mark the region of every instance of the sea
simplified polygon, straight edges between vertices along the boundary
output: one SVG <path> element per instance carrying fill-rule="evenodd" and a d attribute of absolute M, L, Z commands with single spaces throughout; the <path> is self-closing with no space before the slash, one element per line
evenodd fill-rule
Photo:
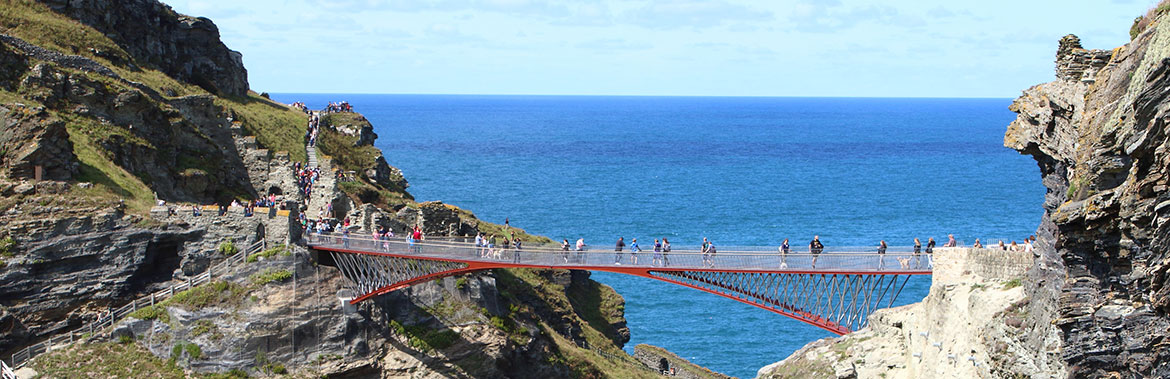
<path fill-rule="evenodd" d="M 589 245 L 608 249 L 620 237 L 637 238 L 645 250 L 655 238 L 668 237 L 674 246 L 698 245 L 704 236 L 720 246 L 776 246 L 787 237 L 796 251 L 816 235 L 829 247 L 853 246 L 873 250 L 881 239 L 893 246 L 909 246 L 914 238 L 944 240 L 949 233 L 962 242 L 1022 240 L 1035 231 L 1042 213 L 1043 188 L 1035 161 L 1003 146 L 1003 134 L 1015 115 L 1008 110 L 1009 99 L 731 97 L 275 94 L 272 99 L 287 103 L 301 101 L 318 110 L 330 101 L 347 101 L 372 122 L 388 163 L 403 170 L 417 201 L 439 200 L 473 211 L 480 219 L 509 224 L 558 240 L 584 238 Z M 653 280 L 611 273 L 594 273 L 593 278 L 616 289 L 623 297 L 631 338 L 626 351 L 641 343 L 661 346 L 697 364 L 728 375 L 749 379 L 762 367 L 783 359 L 809 342 L 835 335 L 816 327 L 725 298 Z M 930 277 L 916 277 L 904 288 L 894 305 L 920 301 L 928 292 Z"/>

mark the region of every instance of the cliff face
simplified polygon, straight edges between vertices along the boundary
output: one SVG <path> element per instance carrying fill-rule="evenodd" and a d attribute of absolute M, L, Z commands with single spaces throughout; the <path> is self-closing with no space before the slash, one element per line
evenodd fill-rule
<path fill-rule="evenodd" d="M 817 377 L 859 378 L 924 378 L 1051 377 L 1061 370 L 1048 362 L 1029 358 L 1031 346 L 1017 337 L 1026 333 L 1023 322 L 1030 301 L 1019 284 L 1034 260 L 1029 254 L 980 249 L 944 248 L 935 252 L 931 291 L 922 302 L 895 308 L 878 310 L 871 315 L 867 327 L 839 338 L 829 338 L 810 343 L 784 360 L 760 369 L 757 377 L 770 379 Z M 1047 351 L 1060 343 L 1050 338 L 1043 347 Z"/>
<path fill-rule="evenodd" d="M 1045 213 L 1038 232 L 1037 266 L 1029 272 L 1028 291 L 1032 298 L 1030 317 L 1026 320 L 1033 344 L 1042 336 L 1055 335 L 1062 341 L 1059 351 L 1037 349 L 1038 357 L 1066 367 L 1070 376 L 1170 377 L 1170 351 L 1164 343 L 1170 332 L 1170 288 L 1167 282 L 1170 265 L 1170 193 L 1166 192 L 1170 171 L 1166 122 L 1170 109 L 1170 21 L 1163 15 L 1126 45 L 1110 51 L 1083 50 L 1075 36 L 1062 38 L 1057 58 L 1057 80 L 1028 89 L 1011 107 L 1019 115 L 1005 134 L 1005 145 L 1035 158 L 1041 167 L 1043 183 L 1048 189 L 1044 205 Z"/>
<path fill-rule="evenodd" d="M 114 62 L 135 65 L 152 66 L 172 77 L 198 86 L 211 93 L 227 96 L 245 96 L 249 88 L 241 53 L 229 49 L 221 42 L 218 29 L 208 18 L 186 16 L 174 12 L 170 7 L 155 0 L 38 0 L 56 11 L 79 21 L 105 34 L 112 39 L 133 58 L 133 62 Z"/>
<path fill-rule="evenodd" d="M 1166 185 L 1170 177 L 1170 141 L 1166 131 L 1170 113 L 1170 16 L 1151 12 L 1152 22 L 1126 45 L 1112 50 L 1085 50 L 1076 36 L 1065 36 L 1058 45 L 1055 81 L 1028 88 L 1010 107 L 1019 116 L 1008 128 L 1003 144 L 1035 158 L 1047 189 L 1034 257 L 1018 288 L 968 279 L 939 286 L 948 280 L 937 267 L 931 293 L 922 303 L 874 313 L 870 327 L 841 338 L 814 342 L 782 362 L 761 370 L 760 377 L 793 377 L 809 374 L 852 376 L 886 375 L 892 377 L 1170 377 L 1170 351 L 1165 342 L 1170 335 L 1170 200 Z M 979 295 L 985 289 L 1006 291 L 989 297 Z M 949 326 L 952 320 L 969 320 Z"/>
<path fill-rule="evenodd" d="M 337 300 L 345 279 L 325 261 L 313 262 L 301 247 L 292 255 L 280 243 L 297 241 L 297 212 L 309 210 L 310 218 L 333 205 L 331 217 L 353 219 L 363 234 L 380 225 L 402 231 L 420 224 L 428 235 L 468 235 L 480 230 L 501 231 L 501 226 L 478 221 L 472 213 L 440 202 L 418 203 L 405 191 L 408 183 L 373 144 L 373 126 L 358 113 L 326 114 L 320 140 L 322 175 L 310 199 L 304 198 L 293 173 L 293 161 L 308 161 L 303 139 L 307 114 L 249 93 L 239 54 L 225 48 L 210 20 L 179 15 L 158 1 L 52 0 L 33 2 L 0 0 L 0 143 L 0 353 L 9 353 L 73 329 L 137 297 L 202 273 L 224 257 L 222 241 L 233 240 L 239 249 L 265 239 L 273 249 L 252 256 L 213 282 L 135 312 L 110 333 L 99 332 L 87 342 L 123 339 L 156 356 L 202 373 L 243 370 L 251 374 L 275 374 L 290 368 L 300 374 L 352 377 L 649 377 L 654 374 L 619 349 L 629 339 L 619 295 L 580 272 L 541 270 L 496 271 L 430 281 L 349 307 Z M 78 350 L 73 353 L 34 359 L 29 366 L 59 377 L 109 376 Z M 196 215 L 190 205 L 247 200 L 271 193 L 288 213 L 274 211 L 247 217 L 236 207 L 223 216 L 210 209 Z M 518 237 L 530 242 L 546 240 L 512 228 Z M 334 182 L 331 167 L 347 174 L 347 180 Z M 155 204 L 158 199 L 179 207 L 176 212 Z M 147 377 L 158 373 L 131 371 L 123 376 Z"/>

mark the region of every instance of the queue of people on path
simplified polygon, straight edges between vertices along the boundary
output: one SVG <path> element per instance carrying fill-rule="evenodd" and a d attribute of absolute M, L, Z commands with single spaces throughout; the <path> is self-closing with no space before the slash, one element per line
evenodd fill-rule
<path fill-rule="evenodd" d="M 320 131 L 320 115 L 317 113 L 310 113 L 307 127 L 305 136 L 304 137 L 307 146 L 314 146 Z"/>
<path fill-rule="evenodd" d="M 298 189 L 303 196 L 303 207 L 307 209 L 309 205 L 314 184 L 316 184 L 320 176 L 320 167 L 308 167 L 298 162 L 294 164 L 294 172 L 296 173 L 296 177 Z"/>

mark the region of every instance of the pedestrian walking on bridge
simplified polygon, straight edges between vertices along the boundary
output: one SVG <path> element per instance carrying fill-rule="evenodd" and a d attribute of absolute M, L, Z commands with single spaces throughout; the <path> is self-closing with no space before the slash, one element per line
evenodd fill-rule
<path fill-rule="evenodd" d="M 814 239 L 809 243 L 809 253 L 812 255 L 811 260 L 811 268 L 816 268 L 816 263 L 819 256 L 824 250 L 824 246 L 819 239 L 819 235 L 814 235 Z"/>
<path fill-rule="evenodd" d="M 786 238 L 778 248 L 778 251 L 780 255 L 780 268 L 785 270 L 788 266 L 786 261 L 789 253 L 790 253 L 790 249 L 789 240 Z"/>
<path fill-rule="evenodd" d="M 622 258 L 622 252 L 625 246 L 624 237 L 619 237 L 619 238 L 615 245 L 615 260 L 614 264 L 619 266 Z"/>

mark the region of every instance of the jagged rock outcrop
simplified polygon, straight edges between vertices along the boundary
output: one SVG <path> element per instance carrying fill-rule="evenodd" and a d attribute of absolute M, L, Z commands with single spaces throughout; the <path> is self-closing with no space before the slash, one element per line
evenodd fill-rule
<path fill-rule="evenodd" d="M 37 63 L 27 71 L 18 88 L 19 92 L 43 104 L 49 109 L 67 114 L 86 126 L 86 134 L 107 153 L 113 162 L 124 169 L 145 179 L 160 199 L 175 201 L 195 201 L 206 203 L 225 200 L 231 194 L 254 196 L 258 192 L 250 180 L 248 164 L 267 166 L 267 150 L 264 162 L 243 162 L 241 153 L 232 139 L 241 133 L 230 129 L 226 113 L 207 94 L 165 99 L 150 90 L 123 85 L 118 81 L 104 82 L 81 73 L 60 69 L 48 63 Z M 40 128 L 60 132 L 51 136 L 65 137 L 65 127 L 54 128 L 51 120 L 46 118 Z M 55 146 L 49 139 L 45 146 Z M 68 155 L 62 152 L 62 160 Z"/>
<path fill-rule="evenodd" d="M 229 49 L 221 42 L 218 29 L 212 21 L 206 18 L 181 15 L 173 11 L 170 7 L 155 0 L 133 0 L 121 1 L 99 0 L 39 0 L 54 10 L 77 20 L 107 35 L 134 58 L 134 62 L 114 62 L 118 64 L 132 64 L 152 66 L 174 78 L 199 86 L 212 93 L 228 96 L 245 96 L 248 90 L 247 73 L 243 65 L 241 53 Z"/>
<path fill-rule="evenodd" d="M 0 132 L 0 165 L 6 172 L 9 178 L 20 179 L 35 179 L 37 167 L 42 170 L 41 179 L 65 181 L 72 178 L 77 174 L 79 165 L 64 122 L 51 115 L 42 108 L 32 108 L 18 104 L 6 105 L 0 104 L 0 124 L 3 128 Z"/>
<path fill-rule="evenodd" d="M 931 290 L 922 302 L 894 308 L 878 310 L 871 315 L 867 327 L 839 338 L 827 338 L 808 344 L 784 360 L 760 369 L 757 377 L 770 379 L 816 377 L 859 378 L 881 377 L 890 378 L 918 378 L 1057 377 L 1061 367 L 1049 367 L 1047 362 L 1034 360 L 1026 350 L 1033 347 L 1015 337 L 1021 335 L 1029 301 L 1020 285 L 1021 279 L 1033 264 L 1031 253 L 945 247 L 935 252 Z"/>
<path fill-rule="evenodd" d="M 133 217 L 125 216 L 118 209 L 108 209 L 85 215 L 53 219 L 47 219 L 34 216 L 21 219 L 6 219 L 4 232 L 15 239 L 16 252 L 0 273 L 0 307 L 6 332 L 0 335 L 0 351 L 7 351 L 50 335 L 75 328 L 84 320 L 92 318 L 110 306 L 120 305 L 123 300 L 171 279 L 173 271 L 179 266 L 184 243 L 200 239 L 202 231 L 177 228 L 150 230 L 135 226 Z"/>
<path fill-rule="evenodd" d="M 1170 113 L 1170 21 L 1162 16 L 1125 46 L 1110 51 L 1081 49 L 1071 36 L 1062 40 L 1058 61 L 1058 80 L 1028 89 L 1011 107 L 1020 115 L 1005 135 L 1005 145 L 1035 158 L 1041 167 L 1042 181 L 1048 189 L 1044 205 L 1045 213 L 1038 232 L 1037 266 L 1028 274 L 1027 291 L 1032 298 L 1025 324 L 1028 335 L 1022 338 L 1036 348 L 1026 352 L 1051 362 L 1053 367 L 1067 367 L 1067 374 L 1076 377 L 1170 377 L 1170 349 L 1162 342 L 1170 336 L 1170 217 L 1170 193 L 1166 192 L 1170 171 L 1166 122 Z M 1059 336 L 1059 350 L 1043 349 L 1038 341 L 1052 335 Z"/>
<path fill-rule="evenodd" d="M 14 90 L 19 82 L 21 75 L 27 70 L 28 64 L 28 59 L 22 54 L 16 52 L 6 44 L 0 43 L 0 89 L 11 91 Z"/>

